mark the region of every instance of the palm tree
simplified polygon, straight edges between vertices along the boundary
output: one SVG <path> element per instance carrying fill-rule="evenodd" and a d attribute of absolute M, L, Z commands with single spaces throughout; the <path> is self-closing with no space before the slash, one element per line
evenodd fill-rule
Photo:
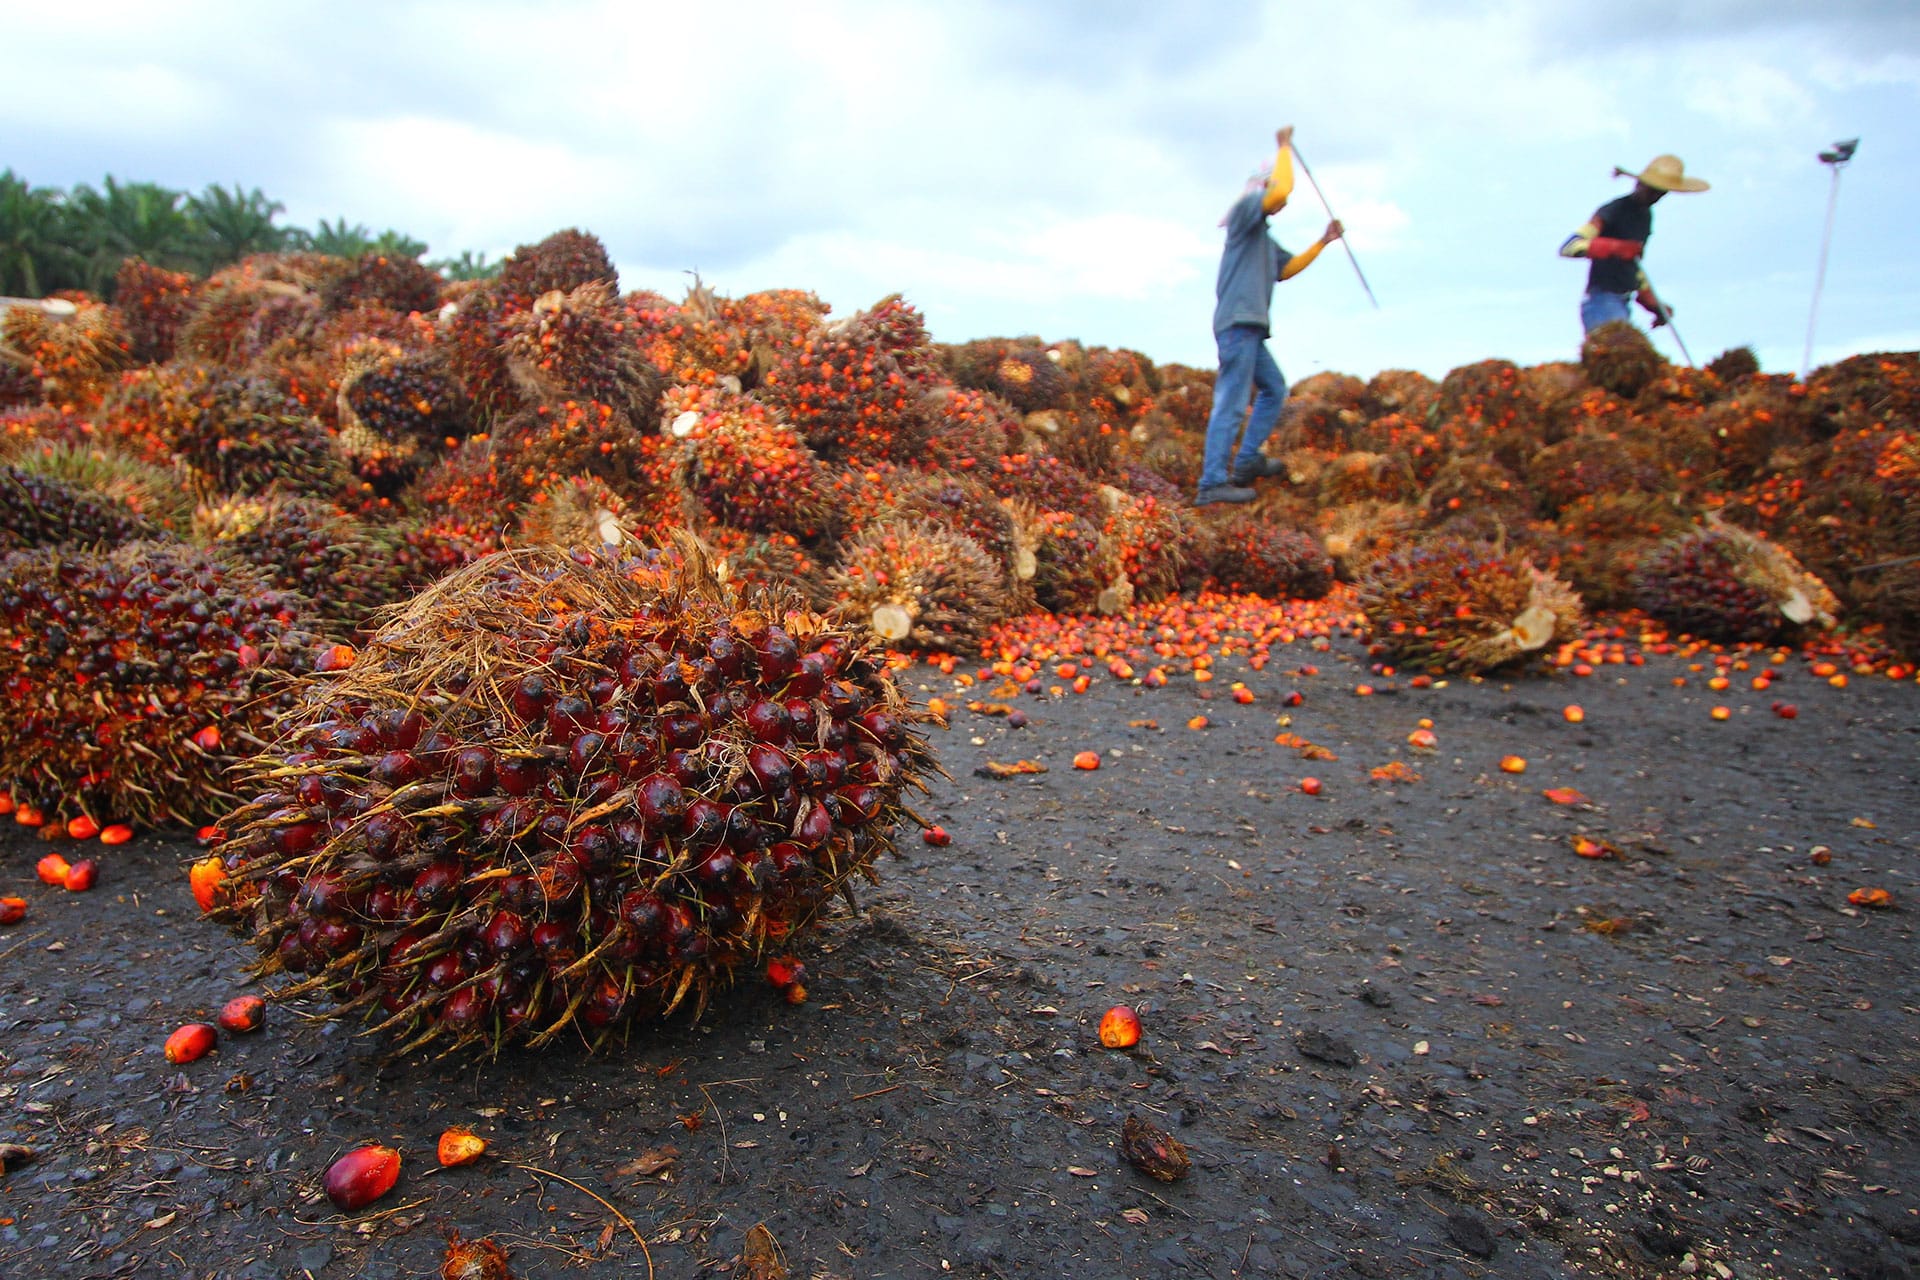
<path fill-rule="evenodd" d="M 70 193 L 65 205 L 71 245 L 84 261 L 84 287 L 91 293 L 102 294 L 126 257 L 138 256 L 155 265 L 173 269 L 196 265 L 194 228 L 182 205 L 184 194 L 146 181 L 121 185 L 109 174 L 100 192 L 81 184 Z"/>
<path fill-rule="evenodd" d="M 9 168 L 0 172 L 0 294 L 39 297 L 45 292 L 79 284 L 76 257 L 66 239 L 66 223 L 61 194 L 57 189 L 32 187 Z"/>
<path fill-rule="evenodd" d="M 315 253 L 350 259 L 377 252 L 392 258 L 418 258 L 427 250 L 427 245 L 393 229 L 386 230 L 375 237 L 364 224 L 348 224 L 343 217 L 333 224 L 323 219 L 314 233 L 302 233 L 305 237 L 303 247 Z"/>
<path fill-rule="evenodd" d="M 484 251 L 476 255 L 473 250 L 464 250 L 458 259 L 450 258 L 431 261 L 427 265 L 450 281 L 467 281 L 491 279 L 497 277 L 504 265 L 503 261 L 489 261 Z"/>
<path fill-rule="evenodd" d="M 205 267 L 208 271 L 256 253 L 273 252 L 286 248 L 289 239 L 288 230 L 274 225 L 274 219 L 285 210 L 283 203 L 269 199 L 257 188 L 244 192 L 236 182 L 231 191 L 217 184 L 209 185 L 203 193 L 187 200 L 188 211 L 199 228 Z"/>

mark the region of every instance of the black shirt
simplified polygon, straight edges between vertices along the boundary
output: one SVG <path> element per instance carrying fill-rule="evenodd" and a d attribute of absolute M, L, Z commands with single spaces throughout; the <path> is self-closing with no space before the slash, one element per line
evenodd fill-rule
<path fill-rule="evenodd" d="M 1600 227 L 1598 236 L 1645 243 L 1652 229 L 1651 207 L 1628 194 L 1604 205 L 1594 216 Z M 1639 288 L 1639 266 L 1637 260 L 1615 259 L 1594 259 L 1591 263 L 1588 284 L 1588 292 L 1632 293 Z"/>

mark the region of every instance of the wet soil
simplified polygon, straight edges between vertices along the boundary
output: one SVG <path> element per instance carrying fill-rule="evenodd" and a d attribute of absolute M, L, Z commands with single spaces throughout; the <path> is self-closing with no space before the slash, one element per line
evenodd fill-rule
<path fill-rule="evenodd" d="M 1357 646 L 1278 648 L 1262 673 L 1223 659 L 1214 682 L 1148 690 L 1102 679 L 1085 695 L 1020 697 L 1027 727 L 960 709 L 936 741 L 951 775 L 920 808 L 954 836 L 944 849 L 906 833 L 883 881 L 804 949 L 811 998 L 793 1006 L 758 981 L 617 1051 L 383 1064 L 383 1046 L 296 1004 L 271 1007 L 265 1028 L 183 1068 L 164 1062 L 162 1040 L 249 986 L 244 946 L 199 919 L 183 878 L 191 841 L 148 836 L 103 854 L 99 888 L 72 895 L 33 880 L 40 844 L 9 823 L 0 840 L 0 892 L 29 898 L 29 919 L 0 933 L 0 1140 L 34 1147 L 37 1158 L 0 1176 L 0 1276 L 388 1277 L 437 1275 L 449 1231 L 498 1241 L 518 1276 L 1070 1277 L 1907 1276 L 1920 1271 L 1920 999 L 1913 934 L 1920 879 L 1920 687 L 1870 677 L 1833 689 L 1794 659 L 1771 691 L 1710 693 L 1684 660 L 1422 690 L 1370 675 Z M 335 1214 L 317 1184 L 335 1155 L 374 1140 L 405 1153 L 399 1187 L 362 1215 Z M 1158 1183 L 1121 1161 L 1120 1128 L 1130 1113 L 1172 1132 L 1193 1160 L 1184 1180 Z M 492 1143 L 481 1164 L 441 1171 L 433 1143 L 447 1124 L 468 1124 Z M 1132 1052 L 1102 1049 L 1095 1025 L 1116 1002 L 1139 1010 L 1146 1032 Z M 955 696 L 952 680 L 923 665 L 904 674 L 920 695 Z M 975 768 L 1023 757 L 1050 772 L 994 781 Z M 1338 756 L 1311 761 L 1273 739 L 1283 729 Z M 1892 910 L 1850 907 L 1849 890 L 1888 888 Z M 1406 735 L 1432 718 L 1439 750 L 1415 752 Z M 777 1265 L 746 1245 L 756 1223 L 772 1235 Z M 1617 851 L 1597 860 L 1574 854 L 1582 834 Z M 1590 803 L 1555 805 L 1541 793 L 1564 786 Z M 1397 759 L 1419 780 L 1371 778 Z M 1088 748 L 1103 753 L 1096 772 L 1070 766 Z"/>

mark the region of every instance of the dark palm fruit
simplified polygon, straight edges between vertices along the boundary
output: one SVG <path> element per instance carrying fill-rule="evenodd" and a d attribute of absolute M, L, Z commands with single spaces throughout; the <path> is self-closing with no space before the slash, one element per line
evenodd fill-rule
<path fill-rule="evenodd" d="M 346 662 L 304 686 L 281 743 L 254 761 L 249 799 L 230 819 L 220 855 L 233 890 L 219 917 L 254 933 L 264 971 L 306 975 L 284 991 L 328 992 L 413 1048 L 538 1044 L 581 1033 L 595 1043 L 681 1007 L 696 1008 L 735 972 L 757 972 L 765 947 L 787 948 L 853 875 L 869 876 L 903 810 L 900 793 L 931 763 L 912 712 L 889 679 L 883 653 L 774 593 L 741 598 L 708 577 L 689 543 L 621 561 L 546 547 L 521 548 L 442 578 Z"/>

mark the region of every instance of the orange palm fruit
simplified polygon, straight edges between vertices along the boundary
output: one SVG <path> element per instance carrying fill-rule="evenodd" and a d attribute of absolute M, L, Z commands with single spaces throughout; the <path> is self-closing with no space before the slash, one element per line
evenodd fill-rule
<path fill-rule="evenodd" d="M 190 1063 L 200 1058 L 213 1048 L 217 1040 L 217 1033 L 212 1025 L 205 1023 L 188 1023 L 175 1030 L 167 1039 L 164 1046 L 164 1053 L 168 1063 L 179 1064 Z"/>
<path fill-rule="evenodd" d="M 396 1183 L 400 1167 L 400 1153 L 395 1149 L 380 1145 L 367 1145 L 347 1152 L 329 1167 L 323 1179 L 323 1188 L 330 1201 L 343 1213 L 356 1212 L 388 1193 Z"/>
<path fill-rule="evenodd" d="M 1141 1035 L 1141 1025 L 1138 1015 L 1131 1007 L 1124 1005 L 1115 1005 L 1102 1016 L 1098 1028 L 1099 1039 L 1104 1047 L 1116 1049 L 1131 1048 L 1139 1042 Z"/>
<path fill-rule="evenodd" d="M 442 1167 L 458 1167 L 472 1163 L 487 1151 L 488 1143 L 484 1138 L 461 1126 L 452 1126 L 443 1131 L 437 1142 L 436 1154 L 438 1162 Z"/>

